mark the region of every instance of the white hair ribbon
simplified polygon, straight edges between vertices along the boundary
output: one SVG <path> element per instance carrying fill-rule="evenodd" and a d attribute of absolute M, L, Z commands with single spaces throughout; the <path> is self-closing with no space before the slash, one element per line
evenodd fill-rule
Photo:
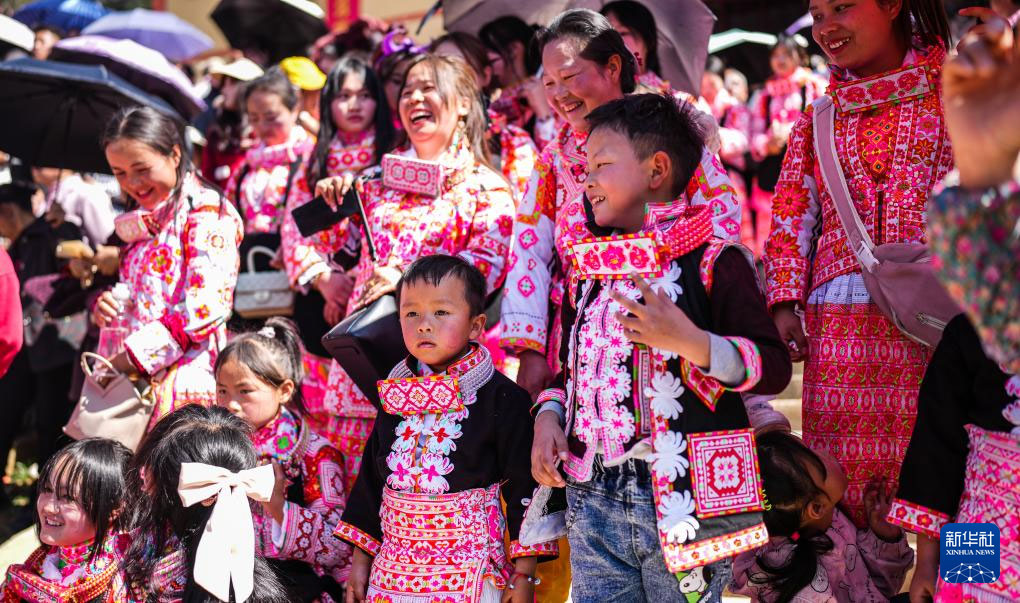
<path fill-rule="evenodd" d="M 182 463 L 178 488 L 178 493 L 187 508 L 213 496 L 217 498 L 203 532 L 196 552 L 194 575 L 196 583 L 223 602 L 229 601 L 230 586 L 232 582 L 236 601 L 242 602 L 248 599 L 253 591 L 255 536 L 251 511 L 247 498 L 263 502 L 271 499 L 275 484 L 275 475 L 271 465 L 265 465 L 235 473 L 221 467 L 199 463 Z"/>

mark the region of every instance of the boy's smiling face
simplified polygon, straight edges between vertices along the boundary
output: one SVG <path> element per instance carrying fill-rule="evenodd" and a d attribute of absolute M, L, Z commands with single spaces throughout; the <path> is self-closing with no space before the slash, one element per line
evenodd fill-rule
<path fill-rule="evenodd" d="M 648 196 L 658 196 L 650 186 L 651 164 L 655 156 L 641 161 L 627 136 L 610 127 L 600 127 L 592 132 L 587 143 L 587 167 L 586 194 L 591 205 L 596 223 L 602 227 L 619 229 L 626 233 L 638 232 L 644 224 L 645 203 L 655 200 Z"/>
<path fill-rule="evenodd" d="M 443 372 L 467 350 L 469 342 L 481 336 L 485 325 L 485 314 L 472 315 L 470 306 L 467 300 L 464 281 L 453 275 L 446 275 L 436 286 L 423 279 L 403 283 L 400 295 L 400 320 L 404 342 L 411 355 L 437 372 Z"/>

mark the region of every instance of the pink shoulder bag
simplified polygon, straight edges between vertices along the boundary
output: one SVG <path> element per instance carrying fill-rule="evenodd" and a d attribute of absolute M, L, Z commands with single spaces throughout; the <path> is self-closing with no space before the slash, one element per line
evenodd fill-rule
<path fill-rule="evenodd" d="M 814 101 L 813 127 L 815 151 L 824 183 L 832 198 L 848 242 L 861 266 L 864 284 L 873 301 L 885 315 L 910 339 L 934 348 L 940 340 L 946 324 L 962 310 L 950 297 L 934 272 L 928 247 L 918 243 L 889 243 L 876 246 L 872 240 L 853 205 L 842 168 L 836 155 L 834 131 L 835 108 L 830 96 L 826 95 Z"/>

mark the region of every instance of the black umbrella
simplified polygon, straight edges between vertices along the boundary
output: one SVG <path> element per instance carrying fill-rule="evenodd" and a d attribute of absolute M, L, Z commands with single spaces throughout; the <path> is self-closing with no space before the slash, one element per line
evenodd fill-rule
<path fill-rule="evenodd" d="M 0 149 L 30 165 L 56 167 L 79 171 L 111 173 L 100 143 L 106 123 L 120 108 L 138 105 L 147 105 L 180 121 L 180 116 L 162 100 L 143 92 L 101 66 L 89 66 L 23 58 L 0 63 Z"/>
<path fill-rule="evenodd" d="M 212 13 L 211 18 L 217 24 L 232 47 L 243 50 L 254 49 L 266 52 L 270 61 L 275 62 L 290 56 L 307 54 L 307 49 L 320 37 L 329 32 L 324 20 L 324 13 L 319 5 L 309 0 L 221 0 Z"/>

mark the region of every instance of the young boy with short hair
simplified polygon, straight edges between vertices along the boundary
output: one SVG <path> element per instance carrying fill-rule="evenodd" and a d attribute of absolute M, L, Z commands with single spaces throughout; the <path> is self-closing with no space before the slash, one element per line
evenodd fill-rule
<path fill-rule="evenodd" d="M 763 505 L 752 431 L 740 392 L 778 394 L 791 376 L 791 360 L 768 313 L 752 267 L 741 247 L 713 237 L 709 209 L 689 207 L 686 194 L 703 142 L 687 108 L 664 96 L 645 94 L 612 101 L 589 114 L 587 197 L 592 238 L 572 244 L 571 304 L 564 304 L 563 374 L 538 398 L 532 459 L 533 474 L 544 486 L 566 486 L 568 540 L 570 544 L 575 603 L 612 600 L 685 601 L 719 600 L 729 574 L 729 556 L 764 544 L 768 537 L 760 514 Z M 566 479 L 558 471 L 561 461 Z"/>
<path fill-rule="evenodd" d="M 348 601 L 451 602 L 459 603 L 498 602 L 532 603 L 537 557 L 556 557 L 556 542 L 527 547 L 517 541 L 526 503 L 535 488 L 528 457 L 532 439 L 532 421 L 528 412 L 530 397 L 526 391 L 495 370 L 488 350 L 474 341 L 484 332 L 486 281 L 479 270 L 456 256 L 434 255 L 414 261 L 397 284 L 396 294 L 404 342 L 411 355 L 378 384 L 382 408 L 375 422 L 358 476 L 335 534 L 356 546 L 348 587 Z M 506 527 L 511 537 L 508 557 L 503 540 Z M 506 502 L 505 518 L 500 503 L 500 494 Z"/>

